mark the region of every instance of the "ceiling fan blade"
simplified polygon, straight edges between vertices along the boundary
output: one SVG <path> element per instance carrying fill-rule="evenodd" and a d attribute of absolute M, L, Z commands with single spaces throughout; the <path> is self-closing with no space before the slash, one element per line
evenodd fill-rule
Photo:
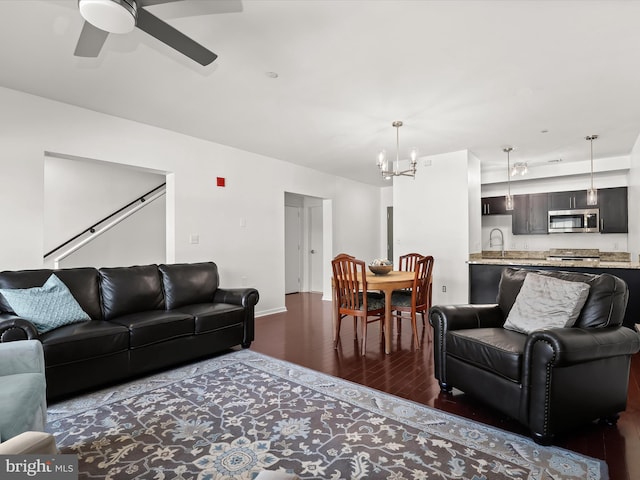
<path fill-rule="evenodd" d="M 232 13 L 238 13 L 243 11 L 242 0 L 211 0 L 207 1 L 197 0 L 138 0 L 138 6 L 143 7 L 158 5 L 162 5 L 156 13 L 162 12 L 162 19 L 171 18 L 175 18 Z"/>
<path fill-rule="evenodd" d="M 161 4 L 175 2 L 180 1 L 182 0 L 139 0 L 138 3 L 141 7 L 149 6 Z"/>
<path fill-rule="evenodd" d="M 84 57 L 97 57 L 109 33 L 100 29 L 85 21 L 79 38 L 74 53 L 75 56 Z"/>
<path fill-rule="evenodd" d="M 138 0 L 138 5 L 142 7 L 148 7 L 152 5 L 160 5 L 161 3 L 165 3 L 178 2 L 182 0 Z"/>
<path fill-rule="evenodd" d="M 209 64 L 217 58 L 217 55 L 196 42 L 160 19 L 147 11 L 143 8 L 139 8 L 137 14 L 137 21 L 136 26 L 150 35 L 204 66 Z"/>

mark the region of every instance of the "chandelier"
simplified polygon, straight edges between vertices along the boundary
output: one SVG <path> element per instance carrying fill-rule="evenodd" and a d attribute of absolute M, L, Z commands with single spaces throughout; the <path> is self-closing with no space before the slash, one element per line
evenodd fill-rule
<path fill-rule="evenodd" d="M 599 135 L 590 135 L 585 137 L 586 140 L 590 141 L 591 153 L 590 157 L 591 173 L 591 187 L 587 191 L 587 205 L 598 205 L 598 195 L 597 189 L 594 188 L 593 179 L 593 140 L 597 139 Z"/>
<path fill-rule="evenodd" d="M 391 162 L 386 159 L 386 152 L 384 149 L 379 152 L 377 164 L 383 177 L 386 179 L 390 179 L 394 176 L 407 176 L 415 178 L 417 162 L 417 151 L 415 148 L 410 151 L 410 167 L 405 170 L 400 170 L 399 163 L 400 162 L 399 155 L 399 128 L 403 125 L 403 121 L 393 121 L 392 126 L 396 128 L 396 157 L 394 162 Z"/>

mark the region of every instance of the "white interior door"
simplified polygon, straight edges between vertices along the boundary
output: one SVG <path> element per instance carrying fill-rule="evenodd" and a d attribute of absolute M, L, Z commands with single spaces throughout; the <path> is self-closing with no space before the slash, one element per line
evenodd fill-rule
<path fill-rule="evenodd" d="M 310 267 L 309 280 L 310 290 L 314 292 L 323 292 L 323 206 L 314 206 L 309 208 L 309 227 L 310 231 L 309 240 L 310 249 L 309 254 L 309 263 Z"/>
<path fill-rule="evenodd" d="M 299 207 L 285 206 L 285 294 L 300 292 L 301 252 L 301 210 Z"/>

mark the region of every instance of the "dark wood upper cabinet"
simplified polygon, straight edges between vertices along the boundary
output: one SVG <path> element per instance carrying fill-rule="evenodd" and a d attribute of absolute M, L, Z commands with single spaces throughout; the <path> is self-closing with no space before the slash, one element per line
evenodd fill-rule
<path fill-rule="evenodd" d="M 598 189 L 598 205 L 593 206 L 587 205 L 587 190 L 518 195 L 514 195 L 514 211 L 506 211 L 506 205 L 505 196 L 487 197 L 482 198 L 482 215 L 512 214 L 512 231 L 513 235 L 534 234 L 548 234 L 548 214 L 549 210 L 599 209 L 600 227 L 600 233 L 628 233 L 628 202 L 627 187 L 610 188 Z"/>
<path fill-rule="evenodd" d="M 616 188 L 607 188 L 598 190 L 598 198 L 600 221 L 600 233 L 628 233 L 628 204 L 627 187 L 618 187 Z"/>
<path fill-rule="evenodd" d="M 514 209 L 512 213 L 512 232 L 514 235 L 523 234 L 548 234 L 548 213 L 549 207 L 548 194 L 542 193 L 540 194 L 514 195 Z"/>
<path fill-rule="evenodd" d="M 505 214 L 512 213 L 506 211 L 506 196 L 497 196 L 495 197 L 486 197 L 481 199 L 482 207 L 482 215 L 490 215 Z"/>
<path fill-rule="evenodd" d="M 585 190 L 558 192 L 552 192 L 548 194 L 549 198 L 549 210 L 565 210 L 578 209 L 597 208 L 597 206 L 591 206 L 587 205 L 587 191 Z"/>

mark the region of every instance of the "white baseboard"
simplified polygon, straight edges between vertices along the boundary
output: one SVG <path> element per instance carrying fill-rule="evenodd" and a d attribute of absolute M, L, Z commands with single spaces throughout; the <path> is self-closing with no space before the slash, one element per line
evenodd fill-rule
<path fill-rule="evenodd" d="M 273 314 L 286 312 L 287 310 L 285 306 L 281 307 L 274 308 L 272 309 L 256 311 L 255 316 L 256 318 Z"/>

